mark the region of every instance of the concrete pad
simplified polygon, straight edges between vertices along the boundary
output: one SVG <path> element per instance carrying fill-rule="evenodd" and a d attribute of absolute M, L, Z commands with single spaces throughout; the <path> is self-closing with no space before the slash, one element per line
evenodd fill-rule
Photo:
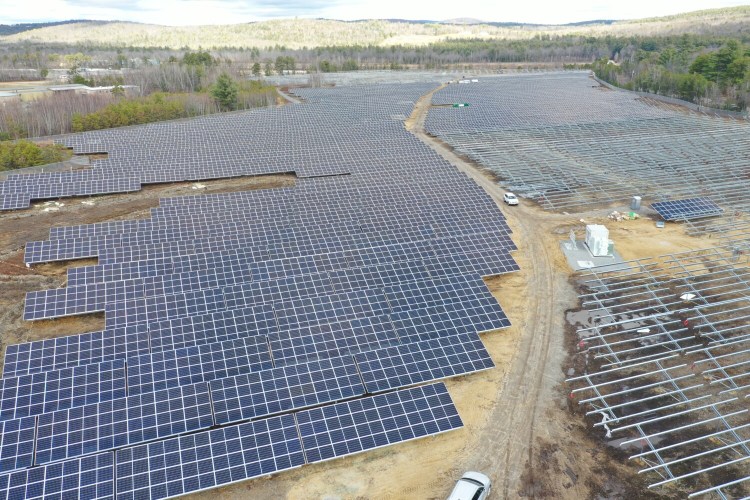
<path fill-rule="evenodd" d="M 577 241 L 575 243 L 568 239 L 560 242 L 560 247 L 564 254 L 571 268 L 575 271 L 586 270 L 594 267 L 607 266 L 606 271 L 620 271 L 629 269 L 629 265 L 624 263 L 622 258 L 614 249 L 614 255 L 599 257 L 592 254 L 583 240 Z"/>

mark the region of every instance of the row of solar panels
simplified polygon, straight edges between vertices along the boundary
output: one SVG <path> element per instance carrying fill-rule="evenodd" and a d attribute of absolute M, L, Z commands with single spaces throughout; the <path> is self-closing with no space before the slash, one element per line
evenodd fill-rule
<path fill-rule="evenodd" d="M 478 266 L 475 272 L 481 275 L 489 274 L 494 262 L 494 256 L 507 254 L 507 236 L 490 233 L 481 233 L 463 237 L 455 237 L 381 246 L 359 251 L 345 251 L 269 260 L 263 260 L 264 251 L 250 248 L 237 248 L 207 252 L 183 254 L 69 268 L 67 272 L 68 287 L 74 286 L 202 271 L 213 269 L 218 273 L 247 267 L 254 271 L 252 280 L 259 281 L 326 272 L 378 265 L 392 265 L 413 260 L 433 261 L 449 259 L 452 255 L 467 256 L 466 269 L 471 269 L 470 265 Z"/>
<path fill-rule="evenodd" d="M 240 356 L 232 370 L 200 371 L 205 363 L 192 368 L 187 363 L 199 361 L 198 356 L 169 357 L 170 369 L 155 372 L 152 365 L 139 365 L 140 359 L 105 363 L 31 376 L 8 379 L 2 386 L 2 404 L 16 403 L 15 412 L 6 411 L 2 416 L 0 442 L 0 473 L 181 434 L 218 425 L 234 423 L 418 384 L 487 369 L 494 366 L 479 337 L 474 334 L 462 334 L 356 354 L 273 368 L 270 358 L 264 360 L 258 344 L 246 346 L 244 359 Z"/>
<path fill-rule="evenodd" d="M 509 232 L 507 225 L 487 204 L 478 203 L 454 209 L 444 201 L 440 202 L 444 208 L 433 206 L 407 211 L 399 211 L 400 205 L 395 205 L 386 199 L 379 204 L 388 208 L 364 208 L 366 216 L 355 206 L 348 206 L 328 212 L 321 205 L 319 214 L 317 209 L 300 210 L 299 218 L 284 220 L 258 220 L 251 211 L 247 214 L 233 212 L 229 221 L 222 211 L 188 215 L 183 227 L 177 217 L 170 217 L 162 221 L 148 221 L 132 225 L 120 224 L 113 226 L 97 225 L 90 230 L 81 228 L 78 232 L 88 233 L 95 232 L 94 236 L 85 236 L 28 243 L 25 259 L 26 263 L 35 263 L 53 259 L 70 259 L 95 256 L 107 248 L 128 245 L 143 245 L 171 240 L 189 240 L 214 237 L 230 234 L 245 235 L 251 231 L 256 237 L 252 241 L 259 245 L 270 245 L 275 241 L 294 239 L 314 240 L 344 234 L 353 238 L 359 234 L 361 238 L 377 238 L 382 233 L 383 237 L 390 235 L 395 236 L 421 226 L 428 236 L 434 233 L 435 237 L 472 232 L 481 232 L 477 228 Z M 398 221 L 409 221 L 408 227 L 399 227 Z M 456 224 L 456 217 L 467 224 L 468 228 L 461 224 Z M 328 217 L 336 223 L 324 223 Z M 403 219 L 408 212 L 409 218 Z"/>
<path fill-rule="evenodd" d="M 415 307 L 388 315 L 368 316 L 346 319 L 338 315 L 334 318 L 325 317 L 304 327 L 284 330 L 279 329 L 272 305 L 261 305 L 168 319 L 161 318 L 151 323 L 138 323 L 125 327 L 111 327 L 102 331 L 7 346 L 4 364 L 4 376 L 16 376 L 98 362 L 192 347 L 257 336 L 268 340 L 274 361 L 278 364 L 298 362 L 349 353 L 354 353 L 390 345 L 434 338 L 454 332 L 459 333 L 495 330 L 508 326 L 509 322 L 497 302 L 486 296 L 472 304 L 457 301 L 424 307 Z M 212 352 L 212 358 L 218 361 L 217 354 Z"/>
<path fill-rule="evenodd" d="M 99 257 L 100 264 L 123 260 L 117 253 L 125 249 L 129 252 L 152 245 L 169 245 L 185 248 L 184 254 L 219 250 L 238 246 L 237 240 L 242 240 L 242 247 L 256 247 L 260 251 L 267 250 L 263 260 L 374 247 L 407 242 L 477 233 L 496 232 L 507 235 L 504 224 L 483 219 L 463 218 L 438 225 L 428 218 L 424 224 L 385 225 L 379 229 L 368 229 L 355 224 L 291 224 L 276 231 L 265 233 L 254 231 L 242 222 L 229 222 L 206 229 L 200 227 L 167 229 L 142 233 L 131 233 L 60 240 L 48 240 L 27 243 L 24 258 L 26 264 Z M 137 260 L 125 256 L 125 260 Z M 462 221 L 466 224 L 456 224 Z"/>
<path fill-rule="evenodd" d="M 651 206 L 665 221 L 682 221 L 714 216 L 720 215 L 725 211 L 711 200 L 707 198 L 698 197 L 700 198 L 693 198 L 652 203 Z"/>
<path fill-rule="evenodd" d="M 0 476 L 0 497 L 16 499 L 77 498 L 81 500 L 106 499 L 156 499 L 172 497 L 271 474 L 310 463 L 314 463 L 460 428 L 463 424 L 444 385 L 440 383 L 399 391 L 201 432 L 99 454 L 31 468 Z"/>
<path fill-rule="evenodd" d="M 463 252 L 450 253 L 451 258 L 406 261 L 362 267 L 342 268 L 338 270 L 317 272 L 317 266 L 301 269 L 289 269 L 290 276 L 272 279 L 271 274 L 285 274 L 284 267 L 270 268 L 255 262 L 222 261 L 221 266 L 205 269 L 190 269 L 180 273 L 154 275 L 123 280 L 69 286 L 65 288 L 27 292 L 23 319 L 34 320 L 105 311 L 107 305 L 137 297 L 143 298 L 186 293 L 209 289 L 220 289 L 227 307 L 294 300 L 298 298 L 332 294 L 364 289 L 383 289 L 388 298 L 390 290 L 405 282 L 422 281 L 427 288 L 432 284 L 426 280 L 442 280 L 449 276 L 465 274 L 494 275 L 517 270 L 517 265 L 505 250 L 498 249 L 476 258 Z"/>
<path fill-rule="evenodd" d="M 6 182 L 0 182 L 0 209 L 5 210 L 29 207 L 30 200 L 120 192 L 136 191 L 145 183 L 192 181 L 250 175 L 295 172 L 301 177 L 347 174 L 368 169 L 369 165 L 361 161 L 362 155 L 374 157 L 393 168 L 406 156 L 413 158 L 430 158 L 429 150 L 412 136 L 397 132 L 400 124 L 387 120 L 372 120 L 379 115 L 384 118 L 395 114 L 408 114 L 416 97 L 425 87 L 417 85 L 395 91 L 406 97 L 400 105 L 389 104 L 381 98 L 380 106 L 365 107 L 350 113 L 337 113 L 334 121 L 329 105 L 314 104 L 281 110 L 268 110 L 264 118 L 274 117 L 275 124 L 270 128 L 267 120 L 248 120 L 246 114 L 236 117 L 218 116 L 206 117 L 180 123 L 158 124 L 132 130 L 108 130 L 61 138 L 62 143 L 75 149 L 77 154 L 108 153 L 108 159 L 97 161 L 96 168 L 82 171 L 46 174 L 12 175 Z M 312 127 L 294 141 L 300 147 L 288 148 L 289 137 L 303 119 L 325 123 L 326 127 Z M 363 114 L 366 108 L 370 119 Z"/>
<path fill-rule="evenodd" d="M 55 240 L 149 231 L 164 226 L 195 220 L 195 216 L 205 217 L 207 221 L 216 220 L 220 214 L 230 212 L 239 217 L 260 222 L 269 218 L 277 225 L 292 221 L 304 222 L 319 219 L 327 214 L 365 224 L 370 220 L 405 210 L 417 214 L 428 214 L 434 212 L 457 212 L 497 219 L 501 218 L 495 206 L 483 193 L 456 185 L 461 177 L 450 177 L 444 183 L 416 184 L 387 191 L 374 184 L 356 185 L 353 180 L 345 187 L 332 182 L 329 178 L 311 185 L 300 181 L 297 188 L 279 188 L 276 196 L 264 195 L 263 191 L 234 193 L 215 197 L 185 197 L 196 199 L 179 204 L 169 203 L 170 199 L 161 200 L 162 206 L 152 209 L 150 218 L 143 220 L 125 220 L 83 225 L 51 228 L 49 239 Z M 316 211 L 310 212 L 310 207 L 314 207 Z"/>

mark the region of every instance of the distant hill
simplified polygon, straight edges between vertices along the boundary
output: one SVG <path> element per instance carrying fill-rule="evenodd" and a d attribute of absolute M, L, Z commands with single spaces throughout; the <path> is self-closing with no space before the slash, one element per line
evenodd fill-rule
<path fill-rule="evenodd" d="M 34 25 L 3 26 L 14 34 L 0 36 L 0 44 L 26 41 L 44 43 L 51 41 L 62 43 L 133 47 L 204 48 L 209 49 L 283 46 L 292 49 L 328 46 L 367 45 L 384 46 L 401 45 L 420 46 L 443 40 L 475 38 L 488 39 L 528 39 L 544 34 L 555 36 L 573 35 L 594 36 L 608 35 L 623 36 L 679 35 L 683 33 L 748 36 L 750 32 L 750 6 L 699 11 L 665 17 L 623 21 L 601 20 L 551 26 L 498 22 L 485 22 L 474 19 L 462 18 L 445 21 L 366 20 L 348 22 L 324 19 L 287 19 L 228 25 L 184 26 L 173 27 L 126 22 L 72 21 Z"/>
<path fill-rule="evenodd" d="M 86 22 L 91 22 L 93 21 L 79 20 L 69 20 L 65 21 L 52 22 L 40 23 L 34 23 L 12 24 L 7 25 L 5 24 L 0 24 L 0 36 L 5 36 L 20 33 L 31 30 L 39 29 L 47 27 L 64 25 L 68 24 Z"/>

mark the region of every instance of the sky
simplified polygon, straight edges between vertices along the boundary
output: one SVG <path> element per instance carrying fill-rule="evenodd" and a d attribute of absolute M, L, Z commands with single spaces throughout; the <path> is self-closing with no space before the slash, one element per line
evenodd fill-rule
<path fill-rule="evenodd" d="M 0 10 L 0 24 L 55 21 L 74 19 L 116 20 L 167 25 L 233 24 L 279 18 L 323 18 L 344 20 L 388 18 L 436 21 L 459 18 L 473 18 L 485 21 L 557 24 L 600 19 L 631 19 L 659 16 L 712 8 L 747 5 L 749 0 L 629 0 L 624 2 L 609 0 L 524 0 L 520 1 L 496 0 L 406 0 L 248 0 L 35 0 L 2 0 L 3 6 Z"/>

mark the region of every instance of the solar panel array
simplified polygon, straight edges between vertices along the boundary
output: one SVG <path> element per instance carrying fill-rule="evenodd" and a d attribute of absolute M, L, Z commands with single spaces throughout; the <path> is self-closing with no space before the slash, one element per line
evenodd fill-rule
<path fill-rule="evenodd" d="M 113 163 L 129 157 L 135 177 L 142 179 L 159 160 L 159 170 L 189 175 L 209 169 L 221 176 L 242 159 L 246 173 L 263 164 L 272 172 L 306 173 L 293 187 L 162 199 L 149 218 L 51 228 L 49 240 L 27 243 L 26 264 L 96 257 L 98 264 L 68 269 L 67 287 L 28 293 L 23 317 L 30 320 L 104 312 L 104 330 L 7 346 L 0 390 L 0 421 L 8 429 L 0 473 L 11 474 L 8 488 L 57 488 L 58 467 L 87 470 L 78 490 L 83 497 L 156 498 L 179 495 L 461 427 L 461 422 L 443 384 L 420 385 L 494 367 L 478 333 L 507 327 L 510 323 L 481 277 L 516 271 L 509 227 L 491 197 L 408 132 L 394 116 L 410 114 L 414 101 L 429 88 L 426 84 L 299 90 L 307 103 L 283 108 L 79 135 L 64 139 L 87 151 L 108 150 Z M 170 159 L 173 143 L 191 151 L 189 161 L 180 153 Z M 103 485 L 94 491 L 86 481 L 100 472 Z M 238 143 L 217 160 L 222 145 L 233 140 Z"/>
<path fill-rule="evenodd" d="M 384 95 L 379 91 L 362 90 L 376 87 L 358 86 L 343 91 L 350 100 L 354 95 L 350 89 L 358 89 L 362 101 L 355 107 L 345 108 L 328 98 L 319 99 L 312 91 L 303 96 L 317 101 L 314 106 L 287 106 L 223 115 L 206 116 L 184 121 L 152 124 L 126 129 L 110 129 L 57 137 L 56 141 L 73 149 L 76 154 L 107 153 L 106 159 L 96 161 L 92 169 L 74 172 L 13 175 L 0 184 L 0 194 L 15 194 L 19 196 L 14 203 L 3 198 L 1 208 L 23 208 L 26 196 L 32 200 L 139 190 L 142 184 L 203 180 L 251 175 L 274 174 L 294 172 L 299 177 L 348 174 L 367 167 L 371 159 L 388 162 L 398 158 L 425 163 L 404 140 L 407 135 L 381 134 L 377 137 L 368 136 L 372 127 L 361 121 L 361 113 L 369 108 L 382 117 L 378 124 L 384 129 L 395 130 L 402 126 L 400 121 L 394 121 L 390 115 L 404 116 L 409 114 L 413 101 L 414 89 L 419 96 L 435 86 L 431 83 L 416 83 L 408 86 L 411 90 L 402 91 L 395 85 L 376 86 L 393 88 L 394 98 L 387 105 L 388 115 L 376 109 Z M 327 121 L 339 120 L 336 127 L 328 127 Z"/>
<path fill-rule="evenodd" d="M 469 108 L 431 107 L 425 124 L 426 130 L 498 175 L 504 185 L 520 196 L 535 200 L 545 209 L 574 212 L 600 208 L 616 203 L 627 205 L 633 195 L 643 196 L 644 201 L 662 201 L 699 196 L 708 197 L 732 213 L 750 210 L 750 182 L 746 172 L 750 156 L 750 136 L 747 122 L 711 117 L 671 106 L 625 91 L 609 90 L 581 71 L 530 75 L 507 75 L 481 78 L 479 83 L 447 86 L 433 95 L 433 104 L 470 103 Z M 707 225 L 715 226 L 717 221 L 707 221 Z M 746 233 L 749 222 L 742 224 Z"/>
<path fill-rule="evenodd" d="M 723 209 L 707 198 L 691 198 L 687 199 L 676 200 L 652 203 L 651 206 L 665 221 L 684 220 L 688 220 L 719 215 L 723 212 Z"/>

